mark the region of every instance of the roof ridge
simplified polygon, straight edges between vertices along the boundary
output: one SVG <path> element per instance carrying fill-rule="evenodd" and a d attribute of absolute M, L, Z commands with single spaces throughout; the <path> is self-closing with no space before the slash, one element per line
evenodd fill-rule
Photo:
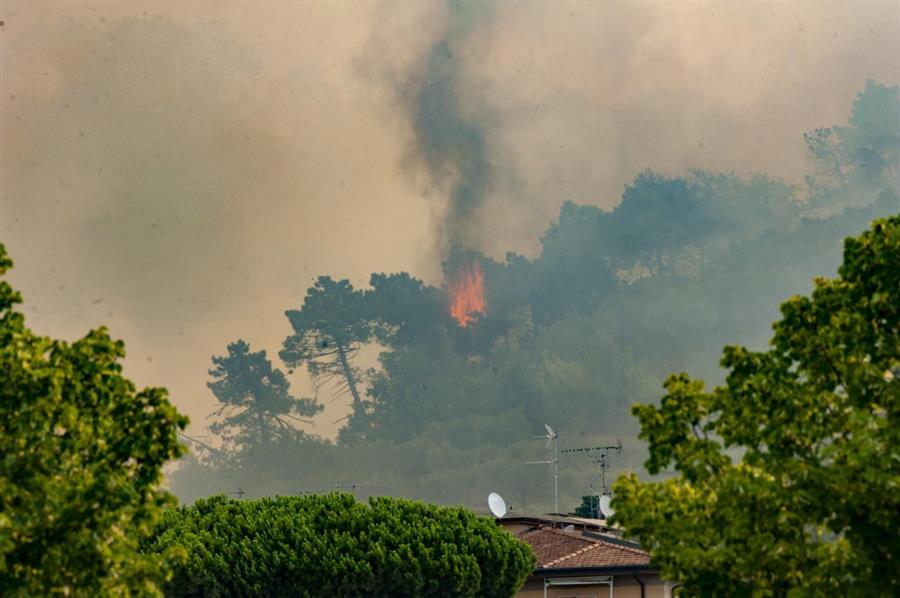
<path fill-rule="evenodd" d="M 538 529 L 546 531 L 569 538 L 580 540 L 593 545 L 602 544 L 605 546 L 626 551 L 644 556 L 650 556 L 649 552 L 642 549 L 607 541 L 601 538 L 595 538 L 578 534 L 553 527 L 547 526 L 540 526 Z"/>
<path fill-rule="evenodd" d="M 607 542 L 592 535 L 587 535 L 575 530 L 567 530 L 549 526 L 540 526 L 516 535 L 521 539 L 531 544 L 539 558 L 539 569 L 552 569 L 570 567 L 580 568 L 596 566 L 604 567 L 613 566 L 647 565 L 651 559 L 650 554 L 642 549 L 621 545 L 612 541 Z"/>
<path fill-rule="evenodd" d="M 596 542 L 605 544 L 605 545 L 637 554 L 650 556 L 649 552 L 642 549 L 612 542 L 609 542 L 602 539 L 595 539 Z"/>
<path fill-rule="evenodd" d="M 571 531 L 568 531 L 549 526 L 541 526 L 537 529 L 551 532 L 555 534 L 570 538 L 581 540 L 592 544 L 598 541 L 589 537 L 578 534 Z"/>

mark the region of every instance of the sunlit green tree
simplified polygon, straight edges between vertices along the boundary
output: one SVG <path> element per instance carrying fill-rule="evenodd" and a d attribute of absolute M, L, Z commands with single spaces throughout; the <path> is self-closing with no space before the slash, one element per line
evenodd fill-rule
<path fill-rule="evenodd" d="M 182 454 L 176 433 L 188 423 L 171 405 L 163 388 L 149 388 L 139 391 L 122 374 L 123 342 L 112 340 L 104 328 L 92 331 L 73 344 L 36 335 L 26 327 L 23 315 L 14 309 L 22 298 L 4 281 L 0 281 L 0 596 L 155 594 L 160 560 L 137 553 L 137 540 L 155 524 L 164 506 L 174 502 L 172 497 L 160 488 L 162 464 Z M 0 275 L 12 265 L 0 243 Z"/>
<path fill-rule="evenodd" d="M 861 237 L 847 239 L 838 279 L 818 279 L 811 297 L 794 297 L 783 305 L 770 350 L 759 352 L 728 346 L 721 364 L 729 370 L 725 385 L 707 393 L 702 382 L 682 374 L 670 376 L 660 406 L 639 405 L 634 408 L 651 453 L 646 468 L 654 474 L 673 465 L 681 475 L 663 482 L 641 482 L 632 474 L 615 483 L 617 520 L 651 551 L 668 579 L 683 582 L 690 593 L 705 595 L 896 595 L 900 587 L 900 364 L 900 215 L 877 221 Z"/>

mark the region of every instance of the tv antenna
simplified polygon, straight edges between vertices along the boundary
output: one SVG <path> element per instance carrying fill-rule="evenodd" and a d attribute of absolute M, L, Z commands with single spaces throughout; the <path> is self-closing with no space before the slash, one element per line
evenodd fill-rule
<path fill-rule="evenodd" d="M 370 484 L 358 483 L 350 483 L 348 484 L 337 484 L 333 487 L 338 490 L 350 490 L 355 498 L 357 498 L 357 489 L 370 487 Z"/>
<path fill-rule="evenodd" d="M 491 492 L 488 497 L 488 504 L 491 512 L 495 517 L 499 519 L 503 517 L 507 514 L 508 510 L 505 500 L 503 499 L 501 495 L 495 492 Z"/>
<path fill-rule="evenodd" d="M 608 518 L 613 515 L 615 511 L 610 506 L 611 499 L 607 479 L 606 473 L 610 466 L 610 453 L 621 454 L 622 450 L 621 440 L 617 440 L 616 445 L 603 445 L 565 449 L 561 452 L 566 454 L 577 453 L 582 453 L 590 457 L 594 464 L 600 468 L 601 486 L 598 496 L 598 510 L 603 516 Z"/>
<path fill-rule="evenodd" d="M 553 460 L 530 461 L 526 464 L 548 464 L 553 466 L 555 509 L 555 514 L 559 516 L 558 495 L 558 435 L 549 425 L 544 424 L 546 431 L 546 435 L 533 436 L 533 438 L 546 439 L 545 449 L 549 450 L 552 444 L 553 448 Z"/>
<path fill-rule="evenodd" d="M 233 492 L 229 492 L 225 493 L 226 495 L 231 496 L 236 496 L 238 500 L 239 499 L 240 499 L 244 496 L 245 492 L 241 487 L 240 488 L 239 486 L 237 490 Z"/>

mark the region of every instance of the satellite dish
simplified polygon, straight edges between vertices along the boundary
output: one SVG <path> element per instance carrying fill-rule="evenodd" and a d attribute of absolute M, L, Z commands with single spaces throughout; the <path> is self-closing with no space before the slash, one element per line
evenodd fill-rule
<path fill-rule="evenodd" d="M 488 495 L 488 501 L 489 507 L 493 515 L 498 518 L 504 517 L 507 513 L 508 509 L 504 499 L 497 493 L 493 492 Z"/>
<path fill-rule="evenodd" d="M 599 500 L 599 507 L 602 514 L 607 518 L 612 516 L 616 513 L 611 507 L 611 498 L 607 495 L 602 495 Z"/>

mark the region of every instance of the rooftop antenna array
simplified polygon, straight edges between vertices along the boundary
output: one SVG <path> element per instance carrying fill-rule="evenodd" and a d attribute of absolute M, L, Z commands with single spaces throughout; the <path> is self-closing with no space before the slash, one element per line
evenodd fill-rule
<path fill-rule="evenodd" d="M 598 511 L 605 517 L 610 517 L 614 514 L 614 510 L 610 507 L 611 499 L 606 473 L 610 466 L 610 462 L 609 457 L 611 453 L 621 454 L 622 448 L 621 441 L 617 440 L 616 445 L 603 445 L 565 449 L 561 452 L 566 454 L 577 453 L 582 453 L 590 457 L 594 464 L 600 468 L 600 491 L 598 494 Z"/>
<path fill-rule="evenodd" d="M 548 464 L 553 466 L 555 510 L 555 514 L 559 516 L 558 495 L 558 467 L 559 463 L 558 458 L 558 435 L 549 425 L 544 424 L 546 431 L 545 435 L 534 436 L 534 438 L 541 439 L 546 439 L 545 449 L 550 449 L 551 445 L 553 446 L 553 460 L 530 461 L 526 464 Z"/>

